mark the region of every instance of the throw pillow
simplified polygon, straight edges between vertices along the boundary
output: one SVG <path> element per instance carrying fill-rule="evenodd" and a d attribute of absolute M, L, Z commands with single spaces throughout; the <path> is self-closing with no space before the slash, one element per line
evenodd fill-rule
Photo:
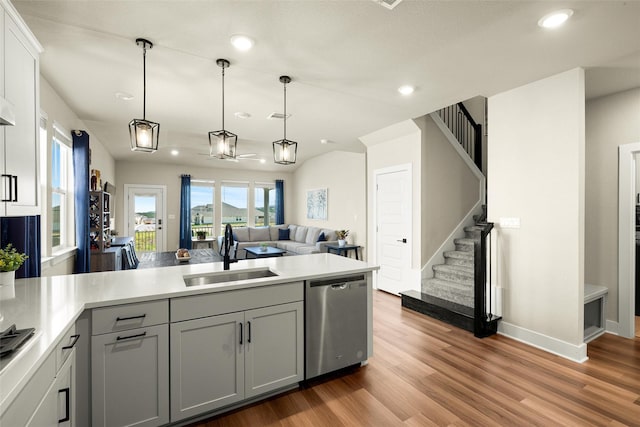
<path fill-rule="evenodd" d="M 239 241 L 237 236 L 236 233 L 232 233 L 233 242 L 234 241 Z"/>
<path fill-rule="evenodd" d="M 279 229 L 278 236 L 278 240 L 290 240 L 290 229 L 286 228 L 287 229 Z"/>
<path fill-rule="evenodd" d="M 318 237 L 317 242 L 319 242 L 326 241 L 326 237 L 324 233 L 325 232 L 321 232 L 319 236 Z"/>

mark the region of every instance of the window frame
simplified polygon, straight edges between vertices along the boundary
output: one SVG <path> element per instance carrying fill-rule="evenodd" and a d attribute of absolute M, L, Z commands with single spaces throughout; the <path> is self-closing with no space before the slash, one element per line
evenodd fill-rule
<path fill-rule="evenodd" d="M 74 217 L 75 216 L 73 174 L 72 143 L 70 136 L 70 132 L 66 131 L 63 127 L 54 121 L 52 126 L 53 130 L 50 137 L 46 143 L 51 154 L 48 162 L 49 170 L 47 176 L 47 222 L 47 240 L 50 246 L 51 254 L 55 254 L 67 250 L 68 248 L 75 247 L 75 238 Z M 60 224 L 60 231 L 59 244 L 54 246 L 53 235 L 53 202 L 55 193 L 59 195 L 61 201 L 60 216 L 59 220 Z M 55 170 L 53 163 L 55 159 L 53 154 L 55 144 L 59 145 L 61 157 L 60 186 L 54 188 L 54 179 L 53 175 Z"/>
<path fill-rule="evenodd" d="M 275 225 L 275 191 L 276 187 L 275 185 L 275 181 L 271 182 L 254 182 L 253 189 L 253 194 L 254 198 L 253 203 L 253 211 L 250 216 L 253 218 L 254 226 L 261 227 Z M 259 225 L 256 222 L 258 211 L 258 207 L 256 203 L 257 193 L 256 195 L 257 190 L 268 188 L 270 191 L 273 190 L 273 200 L 269 199 L 269 206 L 274 205 L 274 210 L 273 215 L 269 217 L 270 221 L 265 224 L 263 220 L 263 224 Z"/>

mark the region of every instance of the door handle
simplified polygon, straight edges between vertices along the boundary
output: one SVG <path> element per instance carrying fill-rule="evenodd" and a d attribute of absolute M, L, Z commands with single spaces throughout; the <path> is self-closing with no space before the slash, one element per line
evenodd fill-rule
<path fill-rule="evenodd" d="M 407 243 L 407 239 L 405 238 L 401 239 L 398 239 L 397 242 Z"/>
<path fill-rule="evenodd" d="M 4 178 L 8 178 L 9 183 L 8 190 L 9 197 L 8 198 L 4 198 L 0 201 L 3 202 L 11 202 L 13 197 L 12 194 L 13 187 L 12 184 L 12 175 L 8 174 L 2 174 L 1 176 L 3 180 L 3 186 L 5 191 L 2 193 L 6 194 L 7 192 L 7 186 L 5 180 L 4 182 Z"/>
<path fill-rule="evenodd" d="M 14 202 L 18 202 L 18 176 L 13 175 L 14 187 L 14 196 L 12 200 L 10 201 Z"/>

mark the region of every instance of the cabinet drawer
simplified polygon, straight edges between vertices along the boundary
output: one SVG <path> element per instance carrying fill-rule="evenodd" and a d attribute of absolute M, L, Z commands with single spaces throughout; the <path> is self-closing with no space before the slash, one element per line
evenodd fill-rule
<path fill-rule="evenodd" d="M 140 303 L 119 305 L 119 306 L 94 309 L 92 312 L 92 335 L 96 335 L 161 324 L 168 322 L 168 300 L 155 301 Z"/>
<path fill-rule="evenodd" d="M 175 322 L 222 314 L 287 303 L 291 302 L 302 301 L 304 296 L 304 289 L 302 281 L 268 286 L 256 287 L 230 291 L 226 291 L 171 299 L 171 322 Z"/>
<path fill-rule="evenodd" d="M 76 333 L 76 328 L 75 323 L 63 334 L 63 337 L 60 342 L 56 346 L 55 354 L 56 360 L 56 372 L 58 372 L 68 357 L 72 352 L 73 348 L 75 348 L 77 342 L 80 337 Z"/>

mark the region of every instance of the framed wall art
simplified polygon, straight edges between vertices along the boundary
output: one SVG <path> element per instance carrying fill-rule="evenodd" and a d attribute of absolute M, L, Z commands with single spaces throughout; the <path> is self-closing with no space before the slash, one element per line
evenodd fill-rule
<path fill-rule="evenodd" d="M 327 200 L 327 188 L 321 189 L 307 190 L 307 218 L 310 219 L 323 220 L 327 220 Z"/>

